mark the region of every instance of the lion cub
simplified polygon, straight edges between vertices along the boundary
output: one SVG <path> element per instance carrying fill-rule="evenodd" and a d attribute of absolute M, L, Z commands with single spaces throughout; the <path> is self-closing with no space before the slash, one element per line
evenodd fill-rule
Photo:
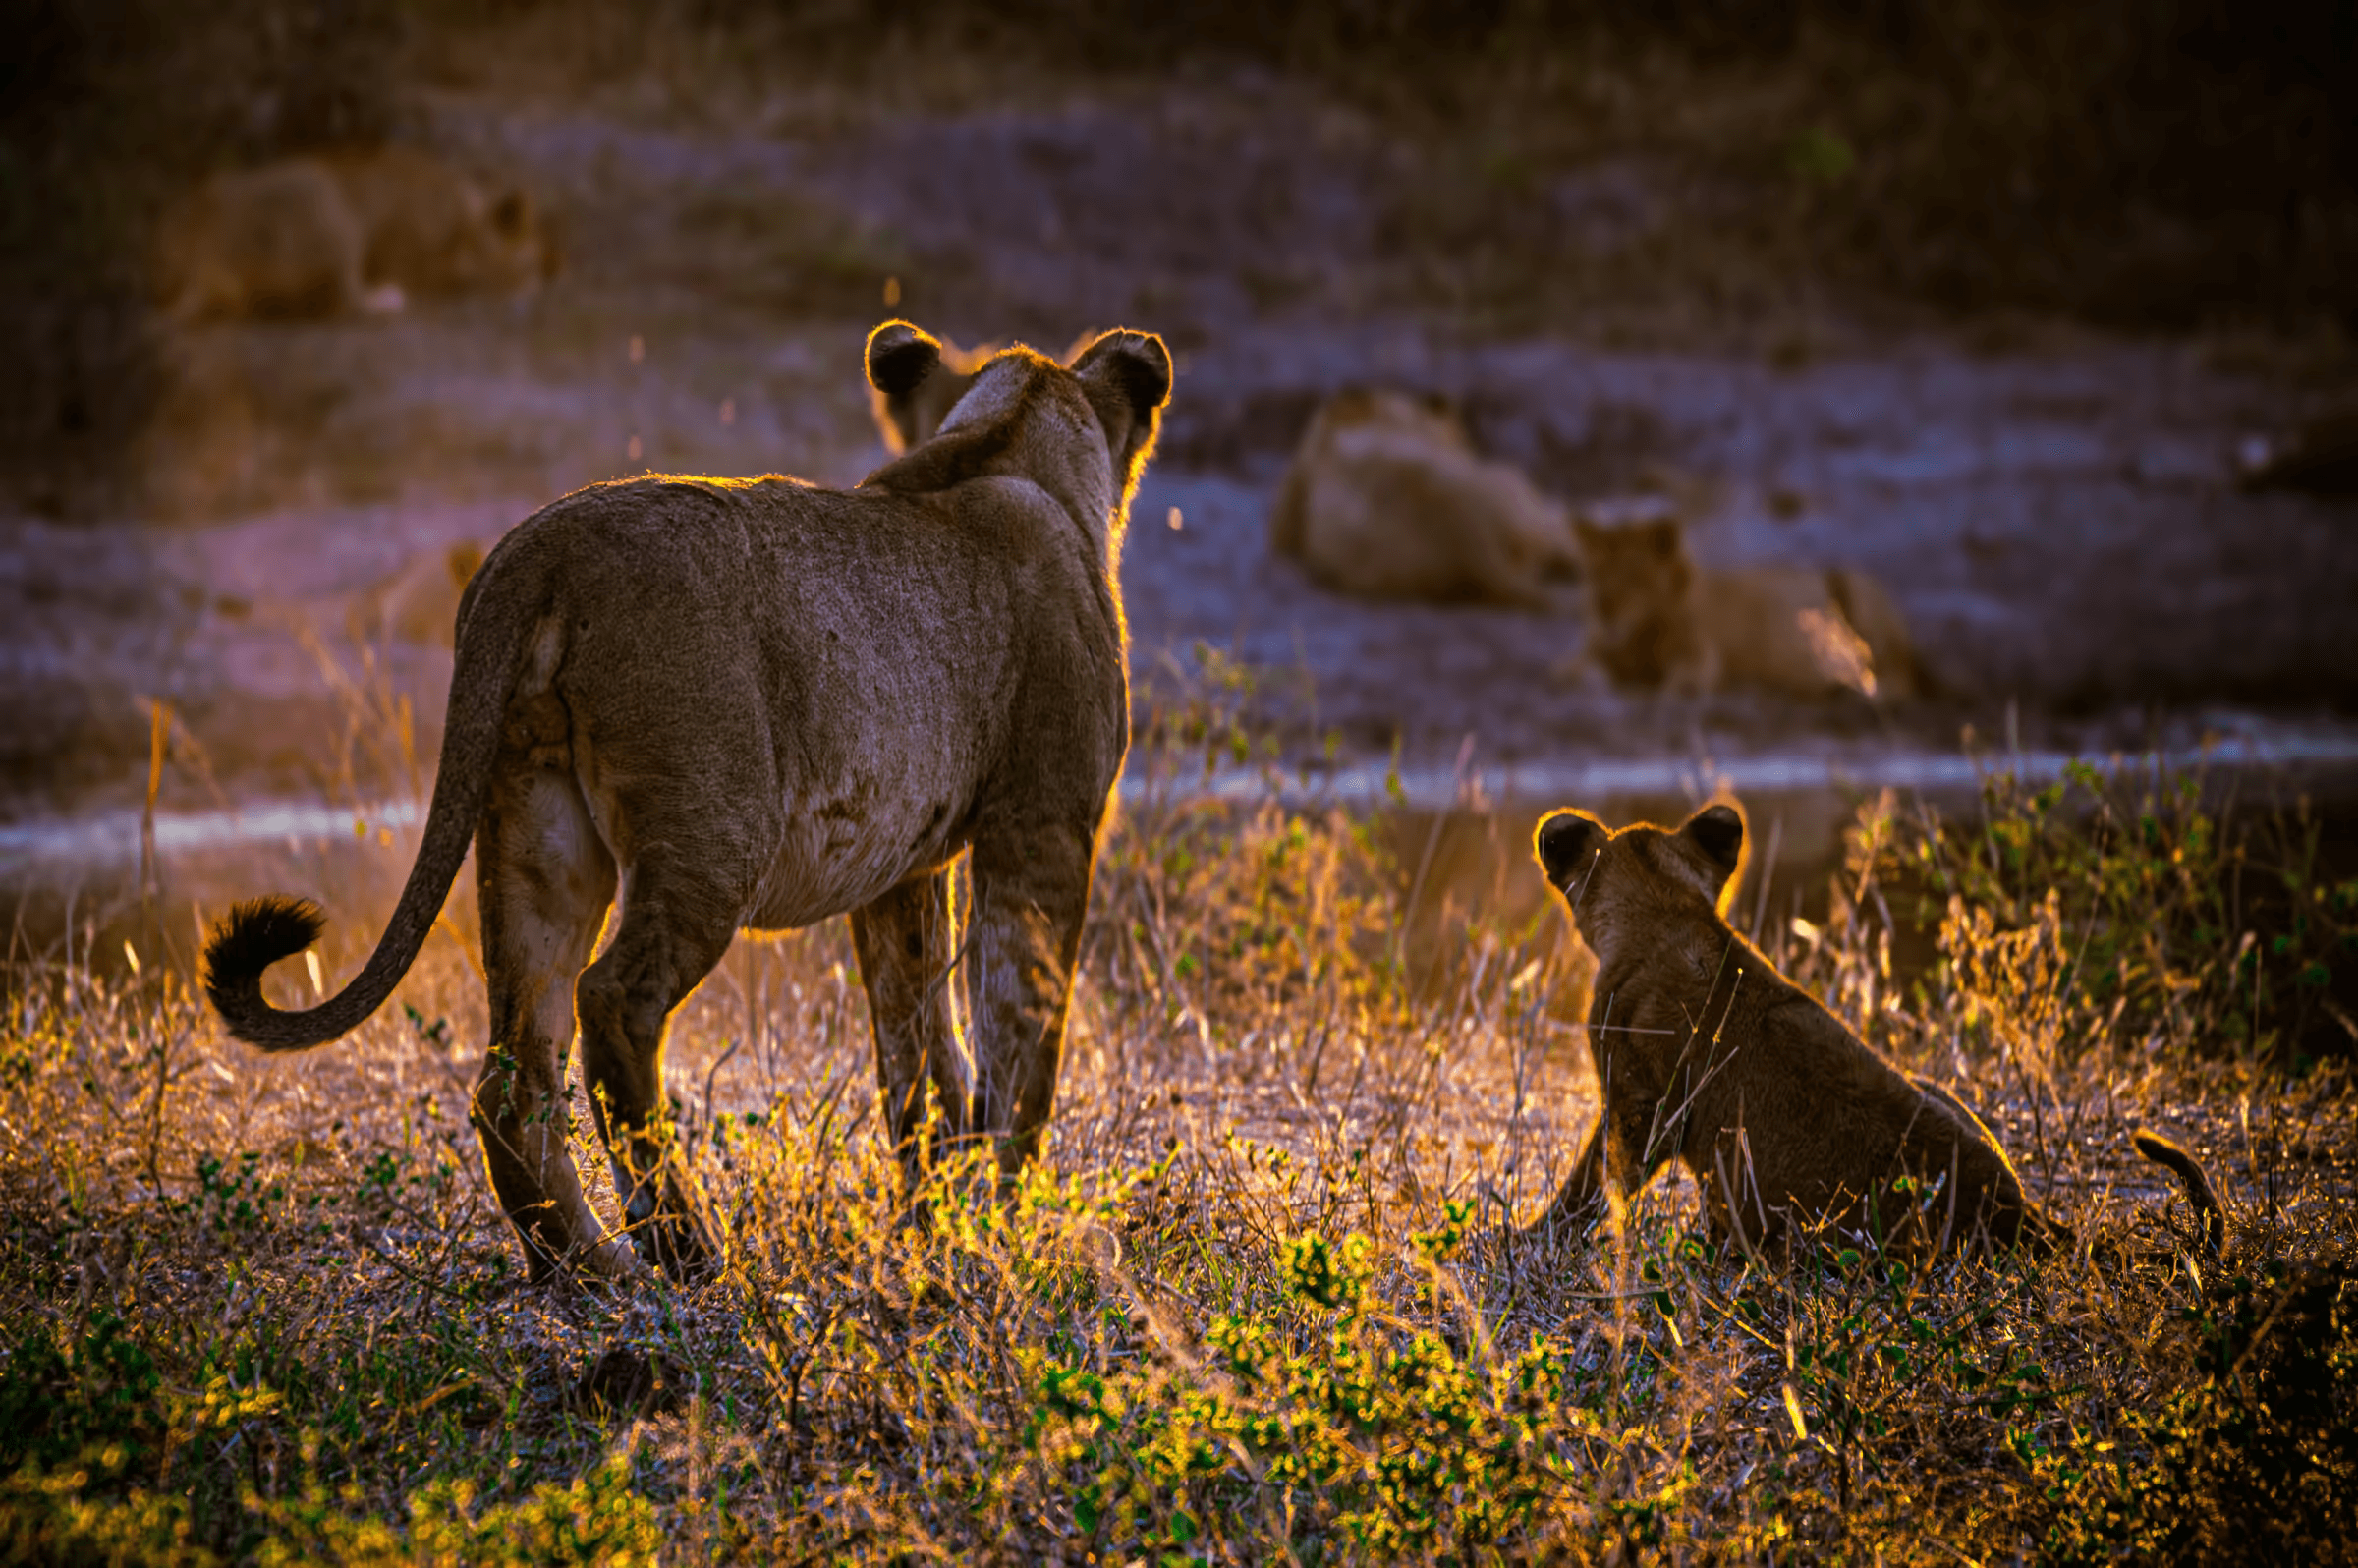
<path fill-rule="evenodd" d="M 413 295 L 469 292 L 528 293 L 558 268 L 558 255 L 529 196 L 519 189 L 491 194 L 466 174 L 415 148 L 387 147 L 301 157 L 212 176 L 182 199 L 158 225 L 155 250 L 156 294 L 166 315 L 185 324 L 213 318 L 309 317 L 397 312 Z"/>
<path fill-rule="evenodd" d="M 1884 701 L 1915 697 L 1921 685 L 1915 655 L 1899 612 L 1881 584 L 1858 570 L 1760 567 L 1731 571 L 1700 571 L 1691 564 L 1677 520 L 1659 517 L 1613 527 L 1579 518 L 1574 527 L 1587 569 L 1591 617 L 1588 657 L 1620 688 L 1703 694 L 1735 684 L 1760 687 L 1803 698 L 1821 698 L 1848 689 Z"/>
<path fill-rule="evenodd" d="M 1986 1124 L 1946 1091 L 1892 1067 L 1732 929 L 1723 914 L 1745 857 L 1745 821 L 1730 805 L 1706 807 L 1675 831 L 1642 823 L 1613 832 L 1586 813 L 1566 811 L 1547 815 L 1536 830 L 1536 856 L 1599 962 L 1588 1035 L 1602 1096 L 1601 1120 L 1539 1229 L 1563 1232 L 1593 1225 L 1608 1194 L 1631 1198 L 1670 1159 L 1682 1160 L 1703 1188 L 1711 1229 L 1748 1249 L 1782 1238 L 1790 1224 L 1828 1221 L 1905 1251 L 1937 1252 L 1986 1243 L 2054 1245 L 2070 1234 L 2031 1209 L 2016 1173 Z M 2165 1139 L 2140 1131 L 2139 1151 L 2176 1172 L 2216 1253 L 2223 1239 L 2224 1216 L 2199 1164 Z M 1930 1199 L 1891 1190 L 1898 1177 L 1913 1177 Z"/>
<path fill-rule="evenodd" d="M 1348 390 L 1333 397 L 1316 415 L 1281 484 L 1270 522 L 1271 551 L 1302 561 L 1315 581 L 1337 591 L 1368 597 L 1501 603 L 1544 610 L 1550 606 L 1542 580 L 1576 574 L 1580 564 L 1563 506 L 1541 493 L 1518 469 L 1478 455 L 1461 421 L 1442 402 L 1385 390 Z"/>

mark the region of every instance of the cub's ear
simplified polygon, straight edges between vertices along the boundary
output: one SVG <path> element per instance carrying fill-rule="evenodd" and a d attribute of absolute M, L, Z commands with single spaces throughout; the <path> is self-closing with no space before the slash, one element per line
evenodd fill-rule
<path fill-rule="evenodd" d="M 935 368 L 941 362 L 941 343 L 906 321 L 894 320 L 880 325 L 870 335 L 865 356 L 870 383 L 887 398 L 907 398 Z"/>
<path fill-rule="evenodd" d="M 1541 820 L 1535 834 L 1535 855 L 1552 886 L 1563 890 L 1568 880 L 1586 870 L 1589 862 L 1611 834 L 1598 819 L 1583 812 L 1567 811 L 1553 813 Z"/>
<path fill-rule="evenodd" d="M 1699 850 L 1716 876 L 1718 893 L 1723 897 L 1743 866 L 1746 828 L 1740 810 L 1731 804 L 1719 803 L 1705 808 L 1693 815 L 1679 830 L 1679 835 Z"/>
<path fill-rule="evenodd" d="M 1160 410 L 1168 402 L 1173 378 L 1172 361 L 1162 340 L 1154 334 L 1120 329 L 1103 334 L 1075 357 L 1071 367 L 1104 429 L 1125 507 L 1154 442 Z"/>

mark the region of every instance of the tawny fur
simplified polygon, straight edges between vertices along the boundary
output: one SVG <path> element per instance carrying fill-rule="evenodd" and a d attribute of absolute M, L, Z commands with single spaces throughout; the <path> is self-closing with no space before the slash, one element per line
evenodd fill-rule
<path fill-rule="evenodd" d="M 385 147 L 288 159 L 211 176 L 175 205 L 157 228 L 154 265 L 157 296 L 167 316 L 185 323 L 214 318 L 313 317 L 395 312 L 415 296 L 471 292 L 526 294 L 556 270 L 559 255 L 528 195 L 519 190 L 492 193 L 467 174 L 412 147 Z"/>
<path fill-rule="evenodd" d="M 1373 598 L 1488 602 L 1547 608 L 1546 579 L 1571 576 L 1580 567 L 1565 509 L 1510 465 L 1482 457 L 1447 405 L 1392 391 L 1356 389 L 1336 395 L 1317 413 L 1288 469 L 1270 516 L 1271 551 L 1301 561 L 1314 579 L 1336 591 Z"/>
<path fill-rule="evenodd" d="M 980 369 L 1003 345 L 990 342 L 965 350 L 946 337 L 939 339 L 939 360 L 906 396 L 893 397 L 870 384 L 871 411 L 887 451 L 897 457 L 930 437 L 973 382 Z"/>
<path fill-rule="evenodd" d="M 712 1246 L 664 1153 L 662 1055 L 665 1021 L 744 928 L 790 929 L 848 911 L 872 1019 L 887 1128 L 914 1173 L 931 1085 L 948 1134 L 990 1139 L 1009 1172 L 1035 1150 L 1049 1113 L 1095 855 L 1126 750 L 1129 722 L 1119 553 L 1129 503 L 1170 390 L 1170 359 L 1156 337 L 1114 331 L 1064 366 L 1020 347 L 993 357 L 932 436 L 848 491 L 787 479 L 635 478 L 579 490 L 526 520 L 491 551 L 461 601 L 448 719 L 432 803 L 411 878 L 373 956 L 348 986 L 309 1011 L 279 1012 L 261 999 L 261 969 L 309 942 L 311 917 L 283 905 L 242 906 L 207 942 L 207 987 L 233 1035 L 267 1050 L 305 1049 L 341 1036 L 378 1009 L 417 956 L 472 840 L 477 862 L 491 1041 L 474 1106 L 493 1184 L 538 1276 L 565 1259 L 609 1273 L 632 1265 L 585 1202 L 566 1145 L 565 1061 L 578 1024 L 590 1100 L 640 1250 L 676 1273 L 704 1268 Z M 897 321 L 870 337 L 870 376 L 889 399 L 911 396 L 936 363 L 932 339 Z M 952 874 L 962 851 L 973 882 L 971 936 L 962 938 Z M 589 962 L 611 903 L 619 911 L 611 945 Z"/>
<path fill-rule="evenodd" d="M 346 630 L 358 642 L 397 641 L 448 648 L 453 647 L 458 608 L 466 588 L 489 552 L 486 543 L 466 538 L 423 553 L 384 579 L 354 595 L 347 607 Z"/>
<path fill-rule="evenodd" d="M 1746 827 L 1734 807 L 1712 805 L 1673 831 L 1644 823 L 1613 832 L 1584 812 L 1553 812 L 1537 828 L 1535 854 L 1599 962 L 1587 1034 L 1603 1100 L 1600 1121 L 1539 1229 L 1554 1233 L 1587 1229 L 1604 1213 L 1609 1194 L 1627 1201 L 1674 1158 L 1701 1184 L 1712 1232 L 1750 1249 L 1785 1240 L 1793 1228 L 1825 1224 L 1904 1252 L 1932 1253 L 1987 1244 L 2054 1246 L 2070 1234 L 2030 1207 L 2018 1176 L 1987 1125 L 1946 1090 L 1894 1068 L 1733 930 L 1723 916 L 1743 865 Z M 2223 1215 L 2198 1164 L 2158 1134 L 2139 1132 L 2136 1147 L 2180 1175 L 2215 1253 L 2223 1237 Z M 1893 1190 L 1901 1176 L 1923 1184 L 1912 1197 Z"/>
<path fill-rule="evenodd" d="M 911 392 L 901 397 L 890 396 L 870 384 L 871 413 L 887 452 L 897 457 L 930 437 L 972 384 L 981 367 L 1006 346 L 993 340 L 968 349 L 943 336 L 935 340 L 939 346 L 938 360 Z M 1098 333 L 1087 330 L 1074 339 L 1059 359 L 1070 364 L 1097 339 Z"/>
<path fill-rule="evenodd" d="M 1698 570 L 1687 555 L 1679 523 L 1669 518 L 1606 527 L 1583 518 L 1574 524 L 1587 574 L 1590 620 L 1587 658 L 1622 689 L 1699 695 L 1730 686 L 1756 687 L 1811 700 L 1849 690 L 1888 702 L 1918 696 L 1923 683 L 1903 618 L 1881 584 L 1855 569 L 1759 567 L 1726 571 Z"/>
<path fill-rule="evenodd" d="M 464 539 L 425 553 L 352 597 L 346 615 L 346 631 L 360 642 L 391 640 L 448 648 L 453 645 L 457 608 L 465 589 L 494 541 Z M 871 383 L 870 393 L 876 424 L 889 453 L 898 456 L 931 436 L 972 384 L 983 364 L 1006 346 L 994 342 L 970 350 L 941 338 L 939 360 L 906 396 L 889 396 Z M 1088 333 L 1067 350 L 1067 361 L 1085 351 L 1095 335 Z"/>

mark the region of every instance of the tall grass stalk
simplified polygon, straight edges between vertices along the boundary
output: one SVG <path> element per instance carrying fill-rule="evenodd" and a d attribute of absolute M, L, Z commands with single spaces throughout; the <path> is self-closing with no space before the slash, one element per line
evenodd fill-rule
<path fill-rule="evenodd" d="M 1425 833 L 1277 787 L 1206 795 L 1186 787 L 1207 756 L 1239 761 L 1236 707 L 1216 693 L 1145 723 L 1137 792 L 1105 848 L 1050 1152 L 1010 1197 L 959 1162 L 908 1193 L 876 1130 L 864 1001 L 841 925 L 741 945 L 675 1020 L 672 1072 L 687 1168 L 728 1234 L 728 1266 L 711 1285 L 527 1288 L 464 1113 L 482 994 L 455 946 L 436 945 L 388 1009 L 335 1047 L 288 1060 L 237 1048 L 168 965 L 106 979 L 80 953 L 12 970 L 0 1030 L 0 1559 L 178 1562 L 1002 1561 L 1075 1562 L 2218 1560 L 2265 1516 L 2274 1542 L 2346 1540 L 2358 1484 L 2346 1442 L 2358 1384 L 2349 1279 L 2351 1098 L 2333 1060 L 2283 1076 L 2257 1035 L 2224 1050 L 2204 1033 L 2228 1013 L 2243 939 L 2185 923 L 2236 893 L 2190 816 L 2086 813 L 1997 783 L 1979 821 L 1864 802 L 1823 922 L 1766 922 L 1768 950 L 1889 1054 L 1951 1085 L 2000 1128 L 2049 1206 L 2082 1230 L 2076 1253 L 1903 1268 L 1835 1234 L 1775 1268 L 1714 1247 L 1688 1187 L 1662 1183 L 1587 1245 L 1539 1247 L 1499 1223 L 1538 1212 L 1595 1109 L 1580 1038 L 1586 958 L 1553 912 L 1514 919 Z M 2186 1130 L 2237 1205 L 2237 1242 L 2223 1269 L 2189 1268 L 2190 1232 L 2125 1140 L 2146 1118 Z M 2139 935 L 2105 890 L 2148 874 L 2184 893 Z M 2318 905 L 2250 898 L 2257 944 Z"/>

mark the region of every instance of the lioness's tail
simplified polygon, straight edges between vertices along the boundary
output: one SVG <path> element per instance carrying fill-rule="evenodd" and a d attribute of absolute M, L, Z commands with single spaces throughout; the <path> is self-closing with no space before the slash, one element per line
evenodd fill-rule
<path fill-rule="evenodd" d="M 526 641 L 541 607 L 542 575 L 531 557 L 510 551 L 508 561 L 487 560 L 462 603 L 448 715 L 431 803 L 421 846 L 403 892 L 374 952 L 360 974 L 340 991 L 309 1010 L 281 1011 L 262 997 L 261 975 L 270 965 L 311 945 L 325 924 L 320 909 L 308 901 L 275 896 L 240 903 L 206 937 L 202 978 L 207 994 L 233 1036 L 266 1052 L 308 1049 L 345 1035 L 380 1007 L 417 958 L 465 858 L 487 796 L 507 706 L 517 683 Z"/>
<path fill-rule="evenodd" d="M 2201 1164 L 2180 1146 L 2152 1129 L 2140 1129 L 2133 1134 L 2133 1144 L 2143 1156 L 2168 1168 L 2180 1179 L 2188 1200 L 2203 1223 L 2207 1253 L 2216 1260 L 2222 1252 L 2226 1238 L 2226 1216 Z"/>

